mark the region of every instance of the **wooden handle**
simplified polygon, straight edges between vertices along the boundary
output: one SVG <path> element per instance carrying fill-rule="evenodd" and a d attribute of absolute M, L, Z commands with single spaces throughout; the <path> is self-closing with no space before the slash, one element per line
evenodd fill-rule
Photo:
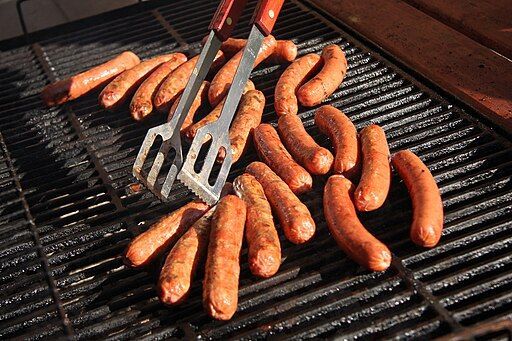
<path fill-rule="evenodd" d="M 245 0 L 222 0 L 210 24 L 209 29 L 215 31 L 221 41 L 225 41 L 231 34 L 234 27 L 238 21 L 240 17 L 241 13 L 245 6 L 247 1 Z"/>
<path fill-rule="evenodd" d="M 259 29 L 267 35 L 271 33 L 280 11 L 283 4 L 285 0 L 260 0 L 257 7 L 255 14 L 251 22 L 257 25 Z"/>

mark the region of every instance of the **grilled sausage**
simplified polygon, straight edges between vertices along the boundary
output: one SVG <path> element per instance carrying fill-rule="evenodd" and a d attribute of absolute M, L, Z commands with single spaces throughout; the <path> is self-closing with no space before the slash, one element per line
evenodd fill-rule
<path fill-rule="evenodd" d="M 424 163 L 415 154 L 408 150 L 403 150 L 396 153 L 392 158 L 392 164 L 404 181 L 412 200 L 413 212 L 413 220 L 410 232 L 411 240 L 418 245 L 425 247 L 433 247 L 438 243 L 441 237 L 443 226 L 443 206 L 439 190 L 434 178 Z"/>
<path fill-rule="evenodd" d="M 269 166 L 289 187 L 295 194 L 300 194 L 311 190 L 313 181 L 311 175 L 293 159 L 282 143 L 275 129 L 269 124 L 261 124 L 253 130 L 253 135 L 254 143 L 258 154 L 261 160 Z"/>
<path fill-rule="evenodd" d="M 323 62 L 323 66 L 319 73 L 312 79 L 300 87 L 297 92 L 297 98 L 302 105 L 308 107 L 318 105 L 323 100 L 330 96 L 339 86 L 342 82 L 347 72 L 347 61 L 343 52 L 339 46 L 335 45 L 329 45 L 323 49 L 321 57 Z"/>
<path fill-rule="evenodd" d="M 192 58 L 175 69 L 161 84 L 154 98 L 153 104 L 158 111 L 164 113 L 168 113 L 172 104 L 185 88 L 196 64 L 199 58 L 199 55 Z M 226 61 L 223 52 L 219 51 L 216 56 L 210 70 L 215 70 Z"/>
<path fill-rule="evenodd" d="M 236 71 L 241 59 L 243 51 L 239 51 L 236 55 L 231 58 L 219 71 L 212 80 L 208 95 L 210 103 L 213 106 L 218 105 L 226 95 L 231 85 Z M 275 48 L 276 44 L 275 38 L 270 35 L 264 38 L 256 60 L 254 61 L 253 68 L 257 66 L 272 53 Z"/>
<path fill-rule="evenodd" d="M 203 304 L 207 312 L 212 318 L 220 320 L 229 320 L 234 314 L 237 308 L 238 298 L 238 291 L 240 267 L 239 261 L 244 231 L 244 226 L 246 218 L 246 207 L 244 201 L 236 196 L 232 195 L 227 195 L 219 201 L 211 222 L 211 228 L 207 259 L 205 267 L 205 273 L 203 289 Z"/>
<path fill-rule="evenodd" d="M 354 187 L 350 181 L 341 175 L 333 175 L 328 180 L 325 186 L 323 198 L 324 215 L 331 234 L 341 249 L 351 258 L 362 266 L 374 271 L 384 271 L 390 266 L 391 260 L 391 253 L 387 247 L 366 230 L 359 220 L 352 202 L 352 198 Z"/>
<path fill-rule="evenodd" d="M 225 101 L 225 97 L 210 113 L 199 121 L 192 125 L 187 128 L 184 132 L 184 134 L 187 138 L 192 140 L 196 135 L 198 130 L 203 127 L 212 122 L 216 121 L 220 116 Z M 248 90 L 254 90 L 254 83 L 250 80 L 248 80 L 245 87 L 243 91 L 244 95 Z"/>
<path fill-rule="evenodd" d="M 216 208 L 212 208 L 193 224 L 189 229 L 178 241 L 167 256 L 165 263 L 161 271 L 157 288 L 161 302 L 168 305 L 174 305 L 182 303 L 188 296 L 192 282 L 199 264 L 206 253 L 210 228 L 211 218 Z"/>
<path fill-rule="evenodd" d="M 209 209 L 208 205 L 199 201 L 192 201 L 173 212 L 163 217 L 154 224 L 145 232 L 136 237 L 128 246 L 125 252 L 124 258 L 127 265 L 133 267 L 140 267 L 148 264 L 169 246 L 175 242 L 184 231 L 188 228 Z"/>
<path fill-rule="evenodd" d="M 279 238 L 274 223 L 270 206 L 265 195 L 262 187 L 255 177 L 249 174 L 242 174 L 234 180 L 233 185 L 237 195 L 245 201 L 247 208 L 247 215 L 245 225 L 245 234 L 248 245 L 248 262 L 252 274 L 260 277 L 267 278 L 273 275 L 278 271 L 281 261 L 281 251 Z"/>
<path fill-rule="evenodd" d="M 162 64 L 146 79 L 144 81 L 134 94 L 130 104 L 130 111 L 133 118 L 139 121 L 150 115 L 153 110 L 153 99 L 159 87 L 167 76 L 175 69 L 182 64 L 187 61 L 187 57 L 181 53 L 174 53 L 170 60 Z"/>
<path fill-rule="evenodd" d="M 180 131 L 183 135 L 193 124 L 194 118 L 197 111 L 204 103 L 207 103 L 207 95 L 210 83 L 207 81 L 203 81 L 194 100 L 184 121 L 182 127 L 181 125 Z M 182 96 L 181 94 L 173 104 L 170 110 L 168 117 L 168 121 L 171 120 Z"/>
<path fill-rule="evenodd" d="M 361 179 L 354 193 L 354 204 L 358 211 L 372 211 L 382 206 L 388 194 L 391 181 L 391 169 L 389 161 L 389 150 L 385 133 L 382 128 L 376 125 L 371 125 L 364 128 L 360 133 L 360 137 L 362 160 L 362 174 Z"/>
<path fill-rule="evenodd" d="M 139 57 L 130 51 L 126 51 L 104 63 L 67 79 L 61 80 L 46 86 L 41 93 L 42 100 L 48 106 L 55 106 L 77 98 L 101 87 L 107 84 L 119 74 L 126 70 L 131 68 L 140 63 Z"/>
<path fill-rule="evenodd" d="M 283 142 L 287 149 L 296 161 L 306 169 L 310 174 L 322 175 L 327 173 L 331 168 L 333 161 L 333 155 L 326 149 L 319 146 L 305 130 L 301 120 L 297 115 L 291 114 L 281 115 L 278 121 L 278 130 Z"/>
<path fill-rule="evenodd" d="M 274 104 L 275 110 L 278 116 L 285 114 L 298 114 L 298 104 L 296 94 L 298 88 L 319 69 L 322 63 L 320 56 L 313 54 L 309 54 L 296 60 L 283 72 L 278 81 L 275 88 Z"/>
<path fill-rule="evenodd" d="M 295 244 L 301 244 L 306 242 L 312 238 L 315 232 L 315 223 L 308 209 L 297 197 L 290 189 L 268 166 L 261 162 L 253 162 L 246 168 L 246 172 L 254 176 L 261 185 L 270 204 L 277 216 L 286 237 L 289 241 Z"/>
<path fill-rule="evenodd" d="M 341 174 L 349 178 L 354 177 L 359 171 L 360 163 L 359 148 L 357 136 L 357 131 L 350 119 L 339 110 L 329 105 L 321 106 L 316 112 L 315 117 L 315 123 L 322 133 L 328 135 L 334 147 L 335 155 L 333 166 L 334 173 Z"/>
<path fill-rule="evenodd" d="M 247 143 L 250 139 L 250 135 L 255 127 L 256 127 L 260 124 L 265 104 L 265 98 L 263 92 L 256 90 L 248 90 L 243 96 L 240 102 L 238 110 L 236 115 L 229 130 L 229 135 L 233 159 L 233 163 L 239 160 L 241 156 L 246 149 Z M 217 158 L 217 161 L 222 162 L 225 157 L 225 150 L 221 149 Z"/>

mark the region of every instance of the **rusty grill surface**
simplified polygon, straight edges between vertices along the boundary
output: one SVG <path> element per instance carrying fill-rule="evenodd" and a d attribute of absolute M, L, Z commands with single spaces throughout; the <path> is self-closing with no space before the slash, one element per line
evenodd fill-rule
<path fill-rule="evenodd" d="M 481 123 L 479 116 L 440 96 L 308 6 L 295 0 L 286 1 L 274 33 L 279 39 L 294 39 L 303 54 L 320 51 L 325 44 L 338 43 L 346 53 L 351 68 L 342 86 L 328 102 L 344 111 L 359 129 L 373 122 L 385 128 L 392 152 L 409 147 L 427 163 L 441 188 L 447 224 L 439 247 L 429 250 L 413 246 L 408 237 L 411 208 L 406 190 L 395 174 L 389 199 L 383 209 L 363 215 L 362 220 L 394 253 L 393 265 L 384 273 L 368 273 L 346 258 L 328 234 L 322 215 L 321 189 L 325 179 L 317 178 L 315 191 L 302 197 L 313 213 L 319 229 L 313 241 L 298 247 L 282 239 L 284 263 L 276 276 L 266 280 L 255 279 L 248 270 L 244 251 L 238 312 L 230 322 L 214 322 L 202 312 L 200 278 L 196 280 L 190 299 L 179 308 L 167 308 L 159 304 L 154 287 L 159 270 L 156 266 L 143 271 L 129 269 L 122 265 L 121 254 L 130 239 L 143 231 L 161 215 L 187 202 L 191 195 L 179 184 L 172 192 L 173 202 L 163 205 L 147 191 L 132 192 L 131 165 L 148 128 L 163 122 L 160 116 L 142 124 L 134 122 L 126 109 L 112 113 L 99 110 L 96 95 L 88 96 L 58 108 L 44 109 L 38 95 L 44 85 L 105 61 L 128 48 L 144 58 L 176 50 L 196 53 L 218 1 L 180 0 L 169 4 L 159 1 L 134 6 L 53 29 L 39 35 L 31 44 L 4 45 L 0 58 L 0 338 L 77 338 L 150 339 L 203 337 L 207 338 L 318 337 L 422 338 L 452 335 L 510 338 L 510 323 L 491 323 L 512 315 L 512 185 L 512 145 L 506 136 Z M 284 66 L 261 67 L 254 71 L 252 79 L 268 99 L 263 120 L 274 124 L 273 88 Z M 308 131 L 325 147 L 330 143 L 313 125 L 313 110 L 302 110 L 300 115 Z M 235 34 L 246 37 L 249 30 L 247 23 L 256 3 L 251 1 Z M 244 166 L 257 157 L 251 151 L 234 167 L 231 178 L 241 173 Z M 488 334 L 474 325 L 483 322 L 492 327 Z"/>

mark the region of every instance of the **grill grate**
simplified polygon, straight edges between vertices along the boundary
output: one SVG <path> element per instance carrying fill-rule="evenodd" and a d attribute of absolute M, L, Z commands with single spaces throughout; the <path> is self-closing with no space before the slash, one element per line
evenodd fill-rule
<path fill-rule="evenodd" d="M 232 321 L 223 323 L 210 320 L 202 311 L 199 278 L 193 286 L 190 299 L 180 308 L 166 308 L 158 303 L 154 287 L 158 273 L 157 265 L 142 272 L 123 267 L 120 254 L 131 238 L 143 231 L 161 215 L 184 204 L 191 197 L 182 185 L 175 186 L 170 204 L 161 204 L 147 191 L 132 192 L 131 166 L 147 129 L 162 122 L 159 116 L 142 124 L 132 121 L 126 109 L 113 113 L 101 111 L 94 96 L 88 96 L 60 108 L 44 109 L 38 96 L 43 85 L 105 61 L 125 49 L 131 49 L 143 58 L 180 49 L 196 54 L 218 1 L 180 0 L 170 5 L 158 0 L 87 19 L 39 34 L 34 44 L 2 47 L 0 70 L 0 288 L 0 333 L 1 337 L 38 338 L 77 338 L 150 339 L 207 337 L 216 338 L 260 338 L 275 335 L 298 338 L 315 337 L 428 338 L 445 335 L 463 335 L 479 322 L 510 318 L 512 310 L 511 279 L 512 275 L 511 182 L 512 146 L 507 138 L 479 122 L 478 116 L 434 92 L 304 4 L 296 0 L 286 1 L 275 29 L 277 38 L 294 40 L 299 45 L 299 55 L 320 51 L 326 44 L 337 43 L 345 50 L 350 68 L 342 87 L 328 101 L 348 114 L 359 129 L 373 122 L 385 128 L 392 152 L 409 147 L 428 164 L 440 186 L 446 211 L 446 227 L 440 246 L 431 250 L 417 248 L 407 239 L 411 210 L 406 190 L 396 176 L 389 200 L 381 210 L 363 215 L 362 221 L 382 240 L 390 246 L 395 256 L 392 266 L 386 273 L 367 273 L 346 258 L 331 240 L 322 217 L 321 190 L 324 179 L 316 179 L 315 192 L 302 196 L 319 226 L 314 242 L 298 247 L 282 239 L 284 264 L 277 275 L 267 280 L 254 279 L 244 262 L 241 273 L 239 310 Z M 268 99 L 263 120 L 276 124 L 272 90 L 284 66 L 258 67 L 251 78 Z M 330 144 L 313 125 L 314 110 L 303 110 L 300 114 L 308 131 L 325 147 Z M 256 2 L 251 1 L 234 33 L 240 37 L 249 33 L 247 24 Z M 249 153 L 234 168 L 231 177 L 237 176 L 256 155 Z M 493 329 L 488 332 L 501 335 L 507 331 Z"/>

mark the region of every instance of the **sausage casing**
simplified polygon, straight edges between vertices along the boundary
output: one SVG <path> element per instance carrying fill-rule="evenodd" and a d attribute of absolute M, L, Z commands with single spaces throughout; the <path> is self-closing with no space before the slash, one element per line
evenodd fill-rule
<path fill-rule="evenodd" d="M 308 209 L 297 197 L 290 189 L 285 182 L 271 170 L 268 166 L 261 162 L 253 162 L 246 167 L 246 172 L 254 176 L 262 186 L 269 202 L 277 216 L 281 226 L 287 239 L 293 243 L 298 244 L 305 243 L 313 237 L 316 228 L 315 223 Z"/>
<path fill-rule="evenodd" d="M 384 271 L 390 266 L 391 260 L 391 253 L 387 247 L 366 230 L 359 220 L 357 216 L 355 208 L 352 202 L 352 196 L 354 189 L 353 184 L 347 179 L 341 175 L 332 175 L 325 184 L 323 199 L 324 215 L 331 234 L 341 249 L 351 258 L 362 266 L 374 271 Z"/>
<path fill-rule="evenodd" d="M 396 153 L 391 159 L 394 167 L 404 181 L 412 200 L 413 214 L 413 219 L 410 232 L 411 240 L 418 245 L 425 247 L 434 247 L 440 240 L 443 228 L 443 220 L 444 218 L 442 201 L 439 190 L 434 178 L 424 163 L 415 154 L 408 150 L 403 150 Z"/>
<path fill-rule="evenodd" d="M 208 91 L 210 82 L 206 81 L 203 81 L 194 100 L 184 121 L 181 127 L 180 131 L 183 135 L 193 124 L 194 118 L 197 111 L 200 107 L 208 101 L 207 96 Z M 181 94 L 173 104 L 169 112 L 168 121 L 171 120 L 182 96 Z"/>
<path fill-rule="evenodd" d="M 244 201 L 236 196 L 232 195 L 227 195 L 219 201 L 211 222 L 211 228 L 205 272 L 203 288 L 203 304 L 207 312 L 212 318 L 220 320 L 229 320 L 236 312 L 238 300 L 238 291 L 240 267 L 239 259 L 243 240 L 244 228 L 246 217 L 246 207 Z"/>

